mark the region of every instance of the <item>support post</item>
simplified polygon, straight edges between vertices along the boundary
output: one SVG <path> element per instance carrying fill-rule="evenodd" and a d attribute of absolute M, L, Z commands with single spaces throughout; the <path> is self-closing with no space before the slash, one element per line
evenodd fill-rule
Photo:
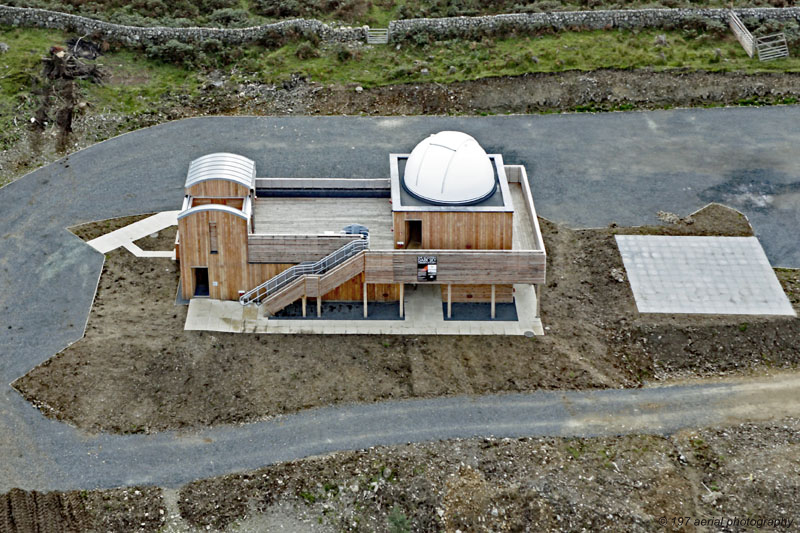
<path fill-rule="evenodd" d="M 307 302 L 307 296 L 304 294 L 302 298 L 302 317 L 306 318 Z"/>
<path fill-rule="evenodd" d="M 404 316 L 404 284 L 400 282 L 399 287 L 399 316 L 402 317 Z"/>
<path fill-rule="evenodd" d="M 496 288 L 494 284 L 492 284 L 491 287 L 491 319 L 495 319 L 496 315 Z"/>
<path fill-rule="evenodd" d="M 540 311 L 541 289 L 541 284 L 535 284 L 536 302 L 536 309 L 535 318 L 540 318 Z"/>
<path fill-rule="evenodd" d="M 368 314 L 367 301 L 367 284 L 365 281 L 363 284 L 363 318 L 367 318 Z"/>
<path fill-rule="evenodd" d="M 316 296 L 317 303 L 317 317 L 319 318 L 321 317 L 322 303 L 322 299 L 321 295 Z"/>
<path fill-rule="evenodd" d="M 447 284 L 447 318 L 452 318 L 452 297 L 451 284 Z"/>

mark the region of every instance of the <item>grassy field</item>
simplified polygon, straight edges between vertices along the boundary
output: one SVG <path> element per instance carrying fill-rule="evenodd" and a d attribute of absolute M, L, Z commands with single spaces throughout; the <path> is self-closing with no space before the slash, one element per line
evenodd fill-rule
<path fill-rule="evenodd" d="M 336 47 L 318 49 L 319 56 L 304 60 L 297 59 L 298 49 L 307 45 L 291 44 L 271 52 L 249 48 L 239 62 L 244 72 L 253 73 L 262 81 L 284 79 L 294 72 L 301 72 L 322 83 L 357 83 L 366 87 L 391 83 L 424 82 L 446 83 L 495 76 L 508 76 L 534 72 L 558 72 L 568 70 L 592 70 L 602 68 L 651 68 L 657 70 L 683 68 L 714 71 L 777 72 L 800 70 L 800 58 L 795 57 L 763 64 L 748 57 L 734 38 L 694 37 L 682 32 L 641 31 L 636 33 L 625 31 L 595 31 L 591 32 L 568 32 L 538 37 L 513 38 L 505 40 L 486 40 L 476 43 L 449 41 L 419 47 L 404 45 L 398 50 L 393 47 L 378 47 L 349 51 Z M 665 35 L 667 46 L 655 45 L 657 35 Z"/>

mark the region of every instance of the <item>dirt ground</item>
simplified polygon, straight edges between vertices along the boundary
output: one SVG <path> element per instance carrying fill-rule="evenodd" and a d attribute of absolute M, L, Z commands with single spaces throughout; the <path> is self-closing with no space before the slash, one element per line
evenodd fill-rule
<path fill-rule="evenodd" d="M 59 146 L 57 133 L 53 126 L 41 132 L 28 131 L 25 121 L 20 122 L 21 142 L 0 153 L 0 166 L 3 170 L 2 180 L 12 180 L 64 155 L 119 134 L 181 118 L 210 115 L 453 115 L 653 109 L 678 107 L 793 103 L 800 99 L 800 73 L 760 74 L 722 73 L 676 70 L 657 72 L 649 70 L 605 70 L 570 71 L 559 73 L 536 73 L 513 77 L 486 78 L 450 84 L 426 83 L 390 85 L 356 91 L 356 84 L 322 85 L 311 80 L 296 77 L 281 84 L 235 83 L 216 70 L 208 74 L 208 82 L 193 100 L 182 94 L 167 96 L 150 112 L 134 116 L 95 112 L 91 106 L 75 116 L 70 137 Z"/>
<path fill-rule="evenodd" d="M 764 531 L 796 531 L 800 513 L 800 419 L 792 419 L 685 431 L 669 437 L 642 435 L 601 438 L 540 438 L 504 439 L 480 438 L 398 446 L 339 453 L 270 466 L 258 470 L 190 483 L 179 490 L 140 488 L 43 494 L 16 490 L 0 496 L 0 530 L 11 533 L 34 531 L 224 531 L 397 532 L 627 531 L 631 532 L 696 531 L 758 531 L 757 523 L 742 525 L 732 520 L 784 520 L 776 523 L 761 522 Z M 717 526 L 694 525 L 702 519 L 723 521 Z"/>
<path fill-rule="evenodd" d="M 714 204 L 687 219 L 664 213 L 665 226 L 574 231 L 541 220 L 548 256 L 548 283 L 543 292 L 542 319 L 547 330 L 545 337 L 496 337 L 255 335 L 183 331 L 187 307 L 174 305 L 179 271 L 170 259 L 136 258 L 122 248 L 108 254 L 84 338 L 17 380 L 12 385 L 46 414 L 86 429 L 126 433 L 244 422 L 323 405 L 445 395 L 530 391 L 540 389 L 581 389 L 642 386 L 646 381 L 797 367 L 800 323 L 797 319 L 717 316 L 638 315 L 613 235 L 617 233 L 644 233 L 750 235 L 750 226 L 740 213 Z M 787 271 L 783 280 L 796 292 L 799 284 L 797 271 Z M 174 231 L 166 230 L 158 238 L 166 249 L 174 240 Z"/>

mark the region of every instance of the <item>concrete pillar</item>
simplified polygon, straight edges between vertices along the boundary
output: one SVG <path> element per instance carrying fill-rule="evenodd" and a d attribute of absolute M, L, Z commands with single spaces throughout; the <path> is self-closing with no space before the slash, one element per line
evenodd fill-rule
<path fill-rule="evenodd" d="M 451 284 L 447 284 L 447 318 L 452 318 L 452 297 Z"/>
<path fill-rule="evenodd" d="M 368 314 L 367 301 L 367 284 L 365 281 L 363 284 L 363 318 L 367 318 Z"/>
<path fill-rule="evenodd" d="M 306 316 L 307 304 L 307 296 L 305 295 L 303 295 L 302 300 L 302 315 L 305 319 Z"/>
<path fill-rule="evenodd" d="M 536 302 L 536 307 L 535 318 L 540 318 L 540 311 L 541 289 L 541 284 L 535 284 Z"/>
<path fill-rule="evenodd" d="M 317 317 L 320 318 L 321 316 L 322 303 L 322 299 L 321 295 L 318 295 L 316 299 L 317 301 Z"/>
<path fill-rule="evenodd" d="M 496 315 L 496 288 L 494 284 L 492 284 L 491 287 L 491 319 L 495 319 Z"/>
<path fill-rule="evenodd" d="M 400 282 L 399 287 L 399 316 L 402 317 L 404 316 L 404 284 Z"/>

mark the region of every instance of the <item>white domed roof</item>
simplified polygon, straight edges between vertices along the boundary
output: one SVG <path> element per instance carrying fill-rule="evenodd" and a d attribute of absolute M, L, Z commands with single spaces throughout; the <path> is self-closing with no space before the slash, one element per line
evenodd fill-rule
<path fill-rule="evenodd" d="M 495 175 L 490 158 L 474 138 L 467 134 L 455 131 L 443 131 L 427 137 L 413 149 L 406 163 L 403 181 L 404 186 L 409 193 L 419 199 L 433 203 L 455 205 L 476 203 L 492 195 L 496 186 Z"/>

